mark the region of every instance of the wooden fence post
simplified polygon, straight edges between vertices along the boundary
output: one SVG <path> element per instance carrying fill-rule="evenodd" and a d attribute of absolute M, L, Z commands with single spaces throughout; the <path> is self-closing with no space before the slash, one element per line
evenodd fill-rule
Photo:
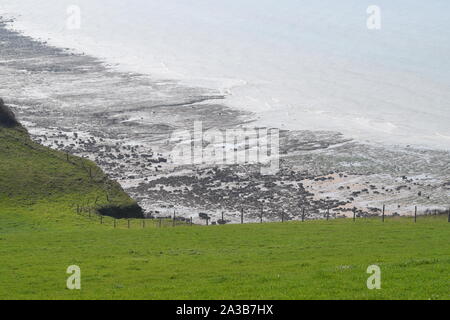
<path fill-rule="evenodd" d="M 263 223 L 263 216 L 264 208 L 262 205 L 261 209 L 260 218 L 260 223 Z"/>
<path fill-rule="evenodd" d="M 385 205 L 383 205 L 382 214 L 382 222 L 386 221 L 385 220 Z"/>
<path fill-rule="evenodd" d="M 450 207 L 448 210 L 448 221 L 450 224 Z"/>
<path fill-rule="evenodd" d="M 417 206 L 415 206 L 415 210 L 414 221 L 416 224 L 417 220 Z"/>
<path fill-rule="evenodd" d="M 101 214 L 100 219 L 100 223 L 103 224 L 103 217 Z"/>
<path fill-rule="evenodd" d="M 192 227 L 193 223 L 193 219 L 194 218 L 190 217 L 190 224 Z"/>
<path fill-rule="evenodd" d="M 172 224 L 174 228 L 175 226 L 175 220 L 176 216 L 175 211 L 174 209 L 173 218 L 173 223 Z"/>
<path fill-rule="evenodd" d="M 302 222 L 304 222 L 305 218 L 305 209 L 303 206 L 302 211 Z"/>
<path fill-rule="evenodd" d="M 327 208 L 327 222 L 329 219 L 329 208 Z"/>
<path fill-rule="evenodd" d="M 283 213 L 282 211 L 281 216 L 282 223 L 284 223 L 284 211 Z"/>
<path fill-rule="evenodd" d="M 245 223 L 244 222 L 244 210 L 242 207 L 241 212 L 241 224 Z"/>
<path fill-rule="evenodd" d="M 356 219 L 356 207 L 354 207 L 353 210 L 353 220 L 355 223 Z"/>

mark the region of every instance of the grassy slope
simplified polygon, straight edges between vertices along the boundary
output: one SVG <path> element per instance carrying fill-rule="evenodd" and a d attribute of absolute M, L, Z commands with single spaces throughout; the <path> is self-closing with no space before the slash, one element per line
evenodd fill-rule
<path fill-rule="evenodd" d="M 445 217 L 421 217 L 417 224 L 406 218 L 390 219 L 384 224 L 374 219 L 323 221 L 301 223 L 232 225 L 204 227 L 192 226 L 159 229 L 150 224 L 143 230 L 136 221 L 130 231 L 123 226 L 113 229 L 110 219 L 103 224 L 76 214 L 71 206 L 82 199 L 87 202 L 99 197 L 106 204 L 104 184 L 100 175 L 92 181 L 81 165 L 68 163 L 61 154 L 30 143 L 24 132 L 0 129 L 0 192 L 0 298 L 100 299 L 123 298 L 154 299 L 292 299 L 296 298 L 429 299 L 449 299 L 450 251 L 450 226 Z M 382 290 L 371 290 L 366 289 L 366 267 L 376 263 L 382 268 Z M 67 267 L 74 264 L 79 265 L 82 271 L 82 291 L 66 290 Z M 117 186 L 111 185 L 108 191 L 116 201 L 131 201 Z M 86 160 L 84 167 L 94 165 Z"/>
<path fill-rule="evenodd" d="M 21 127 L 10 129 L 0 127 L 0 208 L 4 209 L 10 207 L 29 207 L 39 203 L 46 202 L 49 209 L 56 203 L 71 206 L 78 205 L 103 207 L 112 205 L 123 206 L 131 205 L 135 203 L 121 188 L 118 184 L 109 180 L 99 168 L 92 162 L 86 159 L 70 156 L 68 161 L 66 154 L 44 147 L 31 141 L 26 130 Z"/>

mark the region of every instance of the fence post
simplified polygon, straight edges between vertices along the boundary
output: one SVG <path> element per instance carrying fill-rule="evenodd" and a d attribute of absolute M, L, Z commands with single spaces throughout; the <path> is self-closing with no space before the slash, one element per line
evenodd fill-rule
<path fill-rule="evenodd" d="M 175 220 L 176 216 L 175 211 L 174 209 L 173 218 L 173 224 L 172 222 L 173 226 L 174 228 L 175 226 Z"/>
<path fill-rule="evenodd" d="M 224 214 L 223 210 L 221 214 L 222 220 L 223 223 L 224 221 Z"/>
<path fill-rule="evenodd" d="M 114 217 L 114 228 L 116 228 L 116 219 Z"/>
<path fill-rule="evenodd" d="M 209 217 L 207 217 L 206 220 L 206 226 L 210 225 L 209 224 Z"/>
<path fill-rule="evenodd" d="M 383 205 L 382 214 L 382 222 L 386 221 L 385 220 L 385 205 Z"/>
<path fill-rule="evenodd" d="M 281 219 L 282 217 L 281 221 L 282 219 L 282 223 L 284 223 L 284 212 L 281 213 Z"/>
<path fill-rule="evenodd" d="M 190 217 L 190 224 L 192 227 L 193 223 L 193 219 L 194 218 Z"/>
<path fill-rule="evenodd" d="M 263 216 L 264 208 L 262 205 L 261 210 L 260 219 L 260 223 L 263 223 Z"/>
<path fill-rule="evenodd" d="M 448 221 L 450 224 L 450 209 L 448 209 Z"/>
<path fill-rule="evenodd" d="M 103 216 L 100 216 L 100 223 L 103 224 Z"/>
<path fill-rule="evenodd" d="M 303 206 L 302 211 L 302 222 L 304 222 L 305 218 L 305 209 Z"/>
<path fill-rule="evenodd" d="M 327 208 L 327 222 L 329 219 L 329 208 Z"/>
<path fill-rule="evenodd" d="M 415 206 L 415 210 L 414 221 L 416 224 L 417 220 L 417 206 Z"/>
<path fill-rule="evenodd" d="M 353 220 L 355 223 L 356 219 L 356 207 L 354 207 L 353 210 Z"/>
<path fill-rule="evenodd" d="M 241 212 L 241 224 L 245 223 L 244 222 L 244 210 L 242 207 Z"/>

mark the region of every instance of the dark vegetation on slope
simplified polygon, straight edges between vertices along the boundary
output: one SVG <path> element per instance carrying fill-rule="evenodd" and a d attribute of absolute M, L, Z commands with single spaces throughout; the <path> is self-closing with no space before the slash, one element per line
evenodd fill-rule
<path fill-rule="evenodd" d="M 10 109 L 10 108 L 5 105 L 3 100 L 0 97 L 0 126 L 6 127 L 9 128 L 19 126 L 19 124 L 16 119 L 14 114 Z"/>
<path fill-rule="evenodd" d="M 144 218 L 143 212 L 140 206 L 126 194 L 118 183 L 109 179 L 101 169 L 92 161 L 63 153 L 43 146 L 32 141 L 26 129 L 22 127 L 15 117 L 13 112 L 0 100 L 0 208 L 7 205 L 30 206 L 38 202 L 47 201 L 60 203 L 65 202 L 71 207 L 81 206 L 93 208 L 103 215 L 108 215 L 118 218 Z"/>

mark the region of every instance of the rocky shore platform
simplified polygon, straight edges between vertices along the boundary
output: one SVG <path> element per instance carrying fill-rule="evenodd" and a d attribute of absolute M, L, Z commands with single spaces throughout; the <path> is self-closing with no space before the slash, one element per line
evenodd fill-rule
<path fill-rule="evenodd" d="M 254 164 L 224 165 L 179 165 L 171 159 L 171 135 L 177 130 L 192 130 L 194 122 L 202 122 L 204 129 L 224 130 L 254 126 L 254 114 L 226 107 L 224 92 L 198 87 L 191 87 L 169 79 L 156 79 L 147 75 L 120 72 L 93 57 L 50 46 L 44 42 L 31 39 L 7 28 L 8 22 L 0 19 L 0 92 L 35 141 L 59 150 L 96 161 L 111 178 L 118 181 L 127 192 L 136 199 L 145 210 L 148 217 L 171 216 L 175 213 L 180 218 L 202 223 L 210 216 L 210 223 L 240 223 L 243 210 L 246 222 L 259 222 L 262 214 L 264 221 L 296 220 L 304 218 L 315 219 L 349 217 L 355 209 L 358 216 L 380 215 L 381 206 L 386 205 L 386 213 L 392 215 L 412 214 L 415 206 L 421 211 L 446 208 L 449 204 L 450 184 L 450 152 L 436 150 L 416 149 L 405 146 L 388 146 L 358 142 L 347 138 L 336 132 L 316 131 L 280 131 L 280 170 L 275 175 L 261 175 L 259 166 Z"/>

